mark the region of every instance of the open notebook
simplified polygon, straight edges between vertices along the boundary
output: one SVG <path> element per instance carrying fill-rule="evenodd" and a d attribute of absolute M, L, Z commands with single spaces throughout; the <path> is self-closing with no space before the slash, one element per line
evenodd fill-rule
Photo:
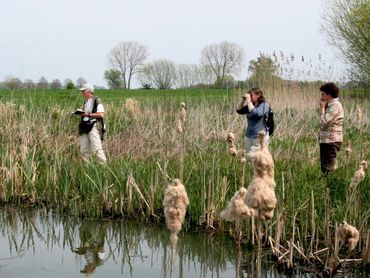
<path fill-rule="evenodd" d="M 85 114 L 85 111 L 81 109 L 77 109 L 76 111 L 72 112 L 72 114 L 76 115 Z"/>

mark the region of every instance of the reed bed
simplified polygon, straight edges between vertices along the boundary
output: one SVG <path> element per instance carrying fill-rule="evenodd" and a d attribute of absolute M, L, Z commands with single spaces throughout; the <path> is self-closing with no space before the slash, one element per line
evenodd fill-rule
<path fill-rule="evenodd" d="M 143 218 L 153 221 L 164 221 L 162 203 L 166 183 L 180 175 L 190 200 L 184 224 L 185 230 L 198 225 L 209 230 L 227 231 L 231 226 L 220 219 L 220 212 L 226 207 L 227 202 L 242 185 L 250 182 L 254 168 L 248 163 L 240 163 L 243 147 L 243 133 L 246 119 L 236 114 L 234 107 L 242 92 L 238 89 L 216 90 L 193 90 L 167 91 L 98 91 L 107 111 L 107 138 L 104 144 L 109 162 L 104 168 L 95 163 L 84 165 L 79 155 L 77 128 L 78 119 L 69 115 L 83 100 L 77 92 L 45 92 L 5 91 L 0 94 L 1 128 L 0 165 L 1 169 L 0 192 L 1 201 L 5 203 L 25 203 L 47 207 L 75 215 L 97 217 L 101 216 Z M 264 235 L 281 259 L 290 261 L 286 252 L 295 253 L 306 261 L 310 253 L 321 260 L 319 251 L 324 248 L 323 241 L 334 246 L 335 224 L 345 220 L 347 208 L 353 205 L 346 196 L 352 178 L 361 160 L 370 161 L 370 122 L 369 115 L 370 101 L 363 92 L 344 91 L 340 99 L 345 110 L 344 141 L 343 149 L 339 154 L 339 170 L 326 179 L 321 176 L 319 164 L 319 153 L 317 141 L 319 84 L 310 83 L 285 85 L 264 88 L 266 97 L 275 111 L 276 129 L 269 148 L 275 163 L 275 173 L 277 208 L 272 220 L 264 225 Z M 370 227 L 370 184 L 369 174 L 356 186 L 356 220 L 355 224 L 360 234 L 359 243 L 354 251 L 360 252 L 366 242 L 367 231 Z M 186 121 L 182 122 L 183 133 L 177 132 L 179 105 L 186 102 Z M 245 242 L 251 241 L 254 236 L 251 232 L 252 222 L 244 221 L 242 227 Z M 235 157 L 230 155 L 226 140 L 229 131 L 235 135 L 234 145 L 237 150 Z M 135 103 L 135 114 L 127 106 L 127 98 Z M 350 155 L 344 151 L 345 146 L 351 146 Z M 359 108 L 362 112 L 358 118 Z"/>

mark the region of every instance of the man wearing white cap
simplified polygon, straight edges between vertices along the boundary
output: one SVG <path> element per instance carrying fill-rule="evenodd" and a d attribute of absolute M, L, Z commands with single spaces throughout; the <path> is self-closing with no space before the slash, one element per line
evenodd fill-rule
<path fill-rule="evenodd" d="M 98 97 L 94 97 L 94 87 L 90 84 L 86 83 L 83 87 L 77 90 L 81 91 L 84 98 L 85 99 L 83 107 L 84 113 L 80 114 L 81 120 L 79 125 L 80 143 L 80 147 L 83 158 L 87 163 L 91 152 L 97 157 L 97 161 L 101 164 L 106 164 L 106 157 L 102 147 L 102 130 L 104 129 L 102 120 L 105 115 L 105 111 L 103 105 Z"/>

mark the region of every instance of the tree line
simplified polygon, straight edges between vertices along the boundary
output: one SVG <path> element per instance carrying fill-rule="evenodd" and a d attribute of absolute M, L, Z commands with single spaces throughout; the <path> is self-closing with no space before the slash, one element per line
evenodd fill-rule
<path fill-rule="evenodd" d="M 48 89 L 56 89 L 54 90 L 63 89 L 74 89 L 82 86 L 86 83 L 85 79 L 81 77 L 76 80 L 76 82 L 69 78 L 65 79 L 63 83 L 58 79 L 54 79 L 50 82 L 43 76 L 36 82 L 30 79 L 27 79 L 23 81 L 19 78 L 14 76 L 7 76 L 1 86 L 8 89 L 28 89 L 26 90 L 35 89 L 45 90 Z"/>
<path fill-rule="evenodd" d="M 274 57 L 261 53 L 255 60 L 251 60 L 248 67 L 249 75 L 244 81 L 235 81 L 235 75 L 241 72 L 245 64 L 243 48 L 237 44 L 225 41 L 204 47 L 201 52 L 199 64 L 177 64 L 167 59 L 160 59 L 145 63 L 149 55 L 149 51 L 147 47 L 135 41 L 120 42 L 108 52 L 107 59 L 109 67 L 103 74 L 109 88 L 116 89 L 130 89 L 133 77 L 137 78 L 142 88 L 156 88 L 161 89 L 203 87 L 225 88 L 242 82 L 257 83 L 258 79 L 274 81 L 283 78 L 279 72 L 279 64 Z M 353 84 L 366 87 L 370 85 L 370 2 L 366 0 L 328 0 L 323 17 L 322 30 L 327 36 L 328 42 L 337 49 L 342 58 L 346 61 L 349 67 L 347 78 Z M 18 77 L 8 76 L 2 84 L 6 87 L 12 89 L 24 88 L 29 89 L 35 88 L 42 89 L 59 89 L 63 88 L 70 89 L 81 86 L 87 81 L 80 77 L 75 83 L 70 79 L 66 79 L 63 85 L 57 78 L 49 83 L 43 76 L 35 83 L 29 79 L 22 82 Z"/>

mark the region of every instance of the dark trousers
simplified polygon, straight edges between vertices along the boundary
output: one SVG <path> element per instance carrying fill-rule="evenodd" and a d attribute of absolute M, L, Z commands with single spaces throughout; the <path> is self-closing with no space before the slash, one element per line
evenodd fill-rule
<path fill-rule="evenodd" d="M 331 171 L 334 170 L 336 163 L 337 154 L 340 149 L 342 143 L 340 142 L 336 142 L 334 143 L 320 143 L 320 153 L 321 169 L 322 173 L 326 174 Z"/>

